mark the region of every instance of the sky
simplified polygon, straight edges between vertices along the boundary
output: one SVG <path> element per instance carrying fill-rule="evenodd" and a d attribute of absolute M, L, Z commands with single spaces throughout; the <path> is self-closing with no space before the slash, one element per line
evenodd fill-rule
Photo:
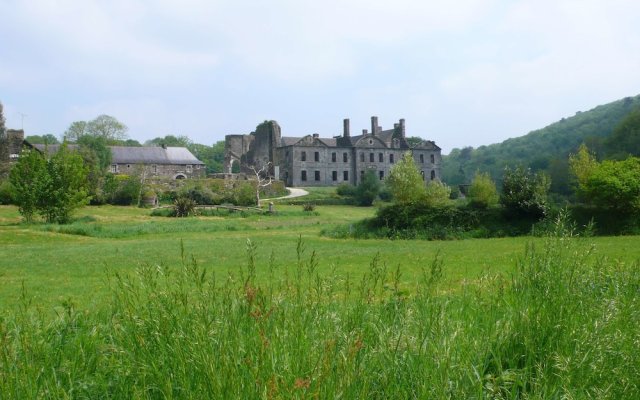
<path fill-rule="evenodd" d="M 247 134 L 264 120 L 278 120 L 284 136 L 301 136 L 318 132 L 322 138 L 341 135 L 343 118 L 350 118 L 352 135 L 370 127 L 370 117 L 375 115 L 385 130 L 404 117 L 408 135 L 436 141 L 446 155 L 453 148 L 487 145 L 522 135 L 579 112 L 640 92 L 640 0 L 467 0 L 445 1 L 419 0 L 268 0 L 139 0 L 0 0 L 0 95 L 8 128 L 25 128 L 26 135 L 63 134 L 72 122 L 110 114 L 129 127 L 128 136 L 142 142 L 162 135 L 186 135 L 195 142 L 210 145 L 230 134 Z"/>

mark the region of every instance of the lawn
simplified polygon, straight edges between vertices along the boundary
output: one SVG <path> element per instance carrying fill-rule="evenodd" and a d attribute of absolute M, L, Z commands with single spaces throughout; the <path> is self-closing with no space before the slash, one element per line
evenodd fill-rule
<path fill-rule="evenodd" d="M 298 239 L 303 241 L 306 260 L 315 252 L 320 274 L 337 274 L 342 279 L 360 279 L 376 255 L 388 269 L 401 268 L 401 288 L 410 292 L 423 267 L 431 264 L 437 254 L 444 262 L 444 288 L 455 290 L 463 282 L 475 280 L 485 274 L 508 273 L 523 254 L 526 243 L 540 241 L 533 238 L 509 238 L 448 241 L 364 240 L 338 240 L 319 236 L 320 229 L 338 224 L 347 224 L 372 215 L 374 208 L 342 206 L 318 206 L 314 212 L 303 212 L 301 206 L 278 205 L 276 215 L 254 215 L 224 214 L 220 217 L 199 217 L 183 219 L 152 217 L 147 209 L 107 206 L 85 208 L 78 213 L 76 222 L 66 226 L 36 224 L 22 225 L 16 209 L 7 205 L 0 208 L 0 310 L 14 309 L 25 290 L 28 297 L 46 310 L 70 300 L 82 308 L 92 309 L 101 306 L 108 296 L 108 277 L 116 272 L 129 271 L 144 265 L 176 265 L 184 254 L 195 259 L 200 266 L 220 276 L 238 276 L 247 259 L 246 247 L 248 239 L 256 247 L 257 279 L 265 279 L 272 253 L 275 267 L 282 273 L 296 264 Z M 601 255 L 627 263 L 640 259 L 640 248 L 637 237 L 601 237 L 591 239 Z"/>
<path fill-rule="evenodd" d="M 231 214 L 181 219 L 150 216 L 149 209 L 98 207 L 84 208 L 72 225 L 21 224 L 15 207 L 0 208 L 0 398 L 434 398 L 636 398 L 640 397 L 639 304 L 640 277 L 638 237 L 571 238 L 563 231 L 556 237 L 445 241 L 337 240 L 318 235 L 323 228 L 350 223 L 371 215 L 374 209 L 342 206 L 321 206 L 309 214 L 299 206 L 277 205 L 277 215 L 249 215 Z"/>

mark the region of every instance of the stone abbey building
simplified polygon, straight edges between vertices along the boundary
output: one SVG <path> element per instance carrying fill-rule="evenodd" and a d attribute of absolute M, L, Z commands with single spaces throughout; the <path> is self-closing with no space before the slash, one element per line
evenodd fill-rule
<path fill-rule="evenodd" d="M 322 138 L 317 134 L 308 135 L 303 137 L 282 137 L 279 124 L 274 121 L 266 121 L 258 126 L 255 131 L 248 135 L 226 135 L 225 140 L 225 172 L 231 173 L 233 164 L 237 162 L 240 166 L 240 172 L 252 174 L 251 166 L 258 169 L 268 164 L 270 174 L 276 178 L 284 181 L 287 186 L 330 186 L 345 183 L 356 185 L 361 181 L 366 171 L 372 170 L 380 180 L 384 180 L 389 174 L 394 164 L 400 160 L 405 152 L 410 151 L 426 182 L 441 178 L 441 149 L 432 141 L 425 140 L 411 147 L 406 139 L 404 119 L 400 119 L 392 129 L 384 130 L 378 125 L 378 118 L 374 116 L 371 120 L 371 131 L 364 129 L 360 135 L 350 136 L 350 119 L 345 119 L 342 135 L 329 138 Z"/>

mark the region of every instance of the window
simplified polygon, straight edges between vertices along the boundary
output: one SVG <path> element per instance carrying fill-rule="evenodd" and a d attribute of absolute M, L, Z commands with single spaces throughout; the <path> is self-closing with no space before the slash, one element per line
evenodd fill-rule
<path fill-rule="evenodd" d="M 363 170 L 361 170 L 360 173 L 360 180 L 362 181 L 364 179 L 364 175 L 365 171 Z"/>
<path fill-rule="evenodd" d="M 349 175 L 348 171 L 343 171 L 343 181 L 348 181 L 349 179 Z"/>
<path fill-rule="evenodd" d="M 127 169 L 130 169 L 131 167 L 131 165 L 129 164 L 127 164 Z"/>
<path fill-rule="evenodd" d="M 319 162 L 320 161 L 320 157 L 319 152 L 315 152 L 314 154 L 314 158 L 315 162 Z"/>
<path fill-rule="evenodd" d="M 302 151 L 301 154 L 301 161 L 306 161 L 306 151 Z"/>
<path fill-rule="evenodd" d="M 307 179 L 307 172 L 303 170 L 302 172 L 301 170 L 301 181 L 306 181 Z"/>
<path fill-rule="evenodd" d="M 384 171 L 380 170 L 382 171 L 379 171 L 379 179 L 382 180 L 384 179 Z"/>
<path fill-rule="evenodd" d="M 187 173 L 191 173 L 192 171 L 192 165 L 186 165 L 186 171 Z"/>
<path fill-rule="evenodd" d="M 333 151 L 331 158 L 332 158 L 332 162 L 336 162 L 337 160 L 337 154 L 334 152 Z"/>
<path fill-rule="evenodd" d="M 365 157 L 363 152 L 361 152 L 360 155 L 360 161 L 363 162 L 365 161 Z"/>
<path fill-rule="evenodd" d="M 390 164 L 394 164 L 394 154 L 390 154 L 389 157 L 389 162 Z"/>
<path fill-rule="evenodd" d="M 289 155 L 289 151 L 287 149 L 285 152 L 285 156 L 287 159 Z"/>
<path fill-rule="evenodd" d="M 430 161 L 432 164 L 435 163 L 435 158 L 433 154 L 431 154 L 430 157 Z"/>
<path fill-rule="evenodd" d="M 288 181 L 288 174 L 289 176 L 288 171 L 285 171 L 284 176 L 286 181 L 287 179 Z"/>
<path fill-rule="evenodd" d="M 320 181 L 320 171 L 315 171 L 314 174 L 315 181 Z"/>
<path fill-rule="evenodd" d="M 383 153 L 379 153 L 379 157 L 378 158 L 380 163 L 382 163 L 384 161 L 384 157 Z"/>
<path fill-rule="evenodd" d="M 424 154 L 420 154 L 420 163 L 424 163 Z"/>
<path fill-rule="evenodd" d="M 344 152 L 343 155 L 343 162 L 348 162 L 348 153 Z"/>
<path fill-rule="evenodd" d="M 152 165 L 152 172 L 155 174 L 157 174 L 157 165 L 153 164 L 155 165 Z"/>
<path fill-rule="evenodd" d="M 434 180 L 436 176 L 435 172 L 436 171 L 432 170 L 430 176 L 431 176 L 431 180 Z"/>
<path fill-rule="evenodd" d="M 116 164 L 112 164 L 111 167 L 111 173 L 115 173 L 114 174 L 118 172 L 118 165 Z"/>
<path fill-rule="evenodd" d="M 332 181 L 337 181 L 338 177 L 337 171 L 332 171 Z"/>
<path fill-rule="evenodd" d="M 423 171 L 421 171 L 421 175 L 423 180 L 425 179 L 425 172 Z"/>
<path fill-rule="evenodd" d="M 374 153 L 370 153 L 369 157 L 369 161 L 372 162 L 374 162 Z"/>

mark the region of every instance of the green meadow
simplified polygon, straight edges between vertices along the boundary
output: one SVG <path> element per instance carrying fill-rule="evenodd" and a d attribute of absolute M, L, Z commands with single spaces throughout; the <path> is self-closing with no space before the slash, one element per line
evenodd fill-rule
<path fill-rule="evenodd" d="M 529 237 L 448 241 L 330 239 L 319 234 L 324 229 L 347 225 L 372 215 L 376 209 L 345 206 L 319 206 L 307 213 L 300 205 L 277 204 L 275 215 L 223 212 L 181 219 L 153 216 L 148 209 L 106 206 L 83 208 L 70 225 L 22 224 L 16 207 L 0 206 L 0 398 L 636 398 L 640 393 L 640 306 L 639 237 L 578 237 L 560 220 L 554 235 L 541 238 Z"/>
<path fill-rule="evenodd" d="M 462 282 L 477 279 L 485 273 L 510 273 L 529 242 L 535 243 L 540 239 L 528 237 L 450 241 L 370 240 L 336 240 L 320 236 L 320 230 L 338 225 L 345 225 L 370 216 L 376 211 L 372 208 L 341 206 L 319 206 L 312 212 L 303 212 L 301 206 L 277 205 L 276 215 L 263 215 L 222 212 L 220 216 L 205 216 L 182 219 L 151 217 L 148 209 L 112 206 L 88 207 L 79 212 L 75 222 L 69 225 L 22 224 L 16 207 L 0 206 L 0 308 L 6 310 L 14 308 L 24 291 L 45 311 L 68 301 L 89 308 L 100 307 L 109 294 L 107 278 L 111 274 L 149 265 L 174 265 L 185 255 L 194 258 L 200 266 L 215 274 L 238 276 L 241 266 L 246 264 L 247 239 L 257 248 L 257 275 L 259 280 L 265 277 L 267 264 L 272 257 L 275 266 L 283 270 L 293 265 L 297 256 L 296 248 L 298 240 L 302 240 L 308 256 L 315 252 L 319 261 L 318 271 L 356 279 L 362 276 L 376 255 L 389 268 L 401 267 L 403 288 L 410 292 L 421 267 L 431 263 L 437 255 L 444 262 L 444 281 L 453 290 Z M 640 259 L 638 236 L 589 238 L 600 255 L 625 264 Z"/>

